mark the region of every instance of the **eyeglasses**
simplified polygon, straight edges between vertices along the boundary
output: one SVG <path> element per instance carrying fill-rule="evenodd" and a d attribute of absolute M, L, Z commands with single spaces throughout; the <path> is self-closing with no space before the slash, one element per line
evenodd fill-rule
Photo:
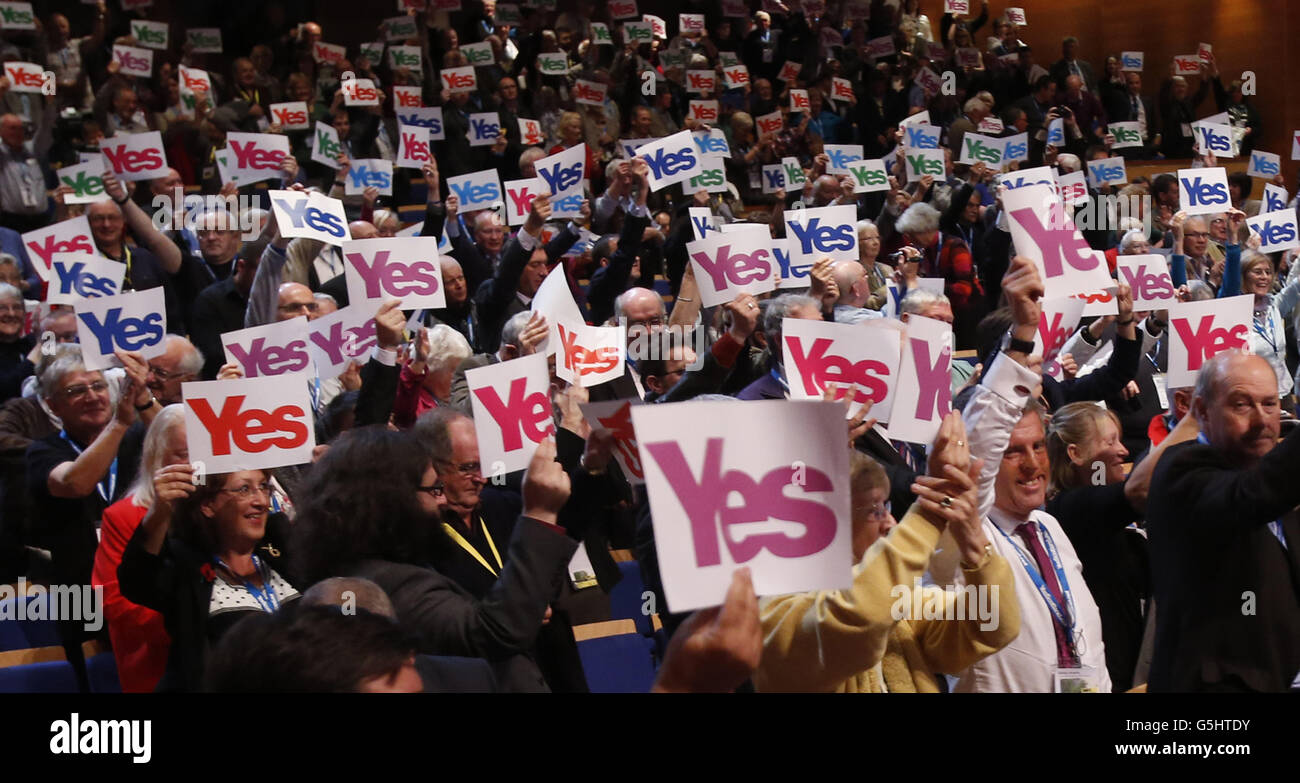
<path fill-rule="evenodd" d="M 856 507 L 852 510 L 855 512 L 865 512 L 869 518 L 878 521 L 883 521 L 891 514 L 891 504 L 889 500 L 882 503 L 877 503 L 871 506 Z"/>
<path fill-rule="evenodd" d="M 312 302 L 294 303 L 279 305 L 278 310 L 286 313 L 299 311 L 304 309 L 310 312 L 316 312 L 320 306 L 317 302 L 313 301 Z"/>
<path fill-rule="evenodd" d="M 161 381 L 166 382 L 174 378 L 179 378 L 190 374 L 189 373 L 179 372 L 170 372 L 162 370 L 153 365 L 148 365 L 148 372 L 154 375 Z"/>
<path fill-rule="evenodd" d="M 272 485 L 267 481 L 257 485 L 244 485 L 240 487 L 232 489 L 222 489 L 221 492 L 229 493 L 237 496 L 242 500 L 246 500 L 255 492 L 265 495 L 269 499 L 272 494 Z"/>
<path fill-rule="evenodd" d="M 449 463 L 444 463 L 466 478 L 470 478 L 481 475 L 481 463 L 477 462 L 467 462 L 457 465 L 453 465 Z"/>
<path fill-rule="evenodd" d="M 1190 239 L 1204 239 L 1210 237 L 1210 232 L 1185 232 L 1183 237 Z"/>
<path fill-rule="evenodd" d="M 24 312 L 24 305 L 15 305 L 11 304 L 9 305 L 0 305 L 0 313 L 18 313 L 20 314 Z"/>
<path fill-rule="evenodd" d="M 101 380 L 86 384 L 82 384 L 66 387 L 63 391 L 64 395 L 71 399 L 77 399 L 85 396 L 89 391 L 98 394 L 104 393 L 108 388 L 108 383 Z"/>
<path fill-rule="evenodd" d="M 421 492 L 425 492 L 429 493 L 436 498 L 444 496 L 444 486 L 442 482 L 437 482 L 429 486 L 419 486 L 418 489 Z"/>
<path fill-rule="evenodd" d="M 662 316 L 654 316 L 643 320 L 628 320 L 626 326 L 630 328 L 639 326 L 645 328 L 651 328 L 662 327 L 665 323 L 665 318 Z"/>

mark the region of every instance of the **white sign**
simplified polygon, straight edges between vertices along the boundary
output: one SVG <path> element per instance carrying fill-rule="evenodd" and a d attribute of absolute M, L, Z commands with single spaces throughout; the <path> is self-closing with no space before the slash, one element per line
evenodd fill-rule
<path fill-rule="evenodd" d="M 888 432 L 890 439 L 927 444 L 932 442 L 944 417 L 951 411 L 951 362 L 953 339 L 950 324 L 910 314 L 906 326 L 898 379 Z"/>
<path fill-rule="evenodd" d="M 78 302 L 76 311 L 78 335 L 86 371 L 101 370 L 118 365 L 114 355 L 114 350 L 137 351 L 146 359 L 165 354 L 166 317 L 165 296 L 162 286 L 150 289 L 123 293 L 111 296 L 82 299 Z"/>
<path fill-rule="evenodd" d="M 396 117 L 399 124 L 426 128 L 429 133 L 429 141 L 439 141 L 445 139 L 445 129 L 443 123 L 442 107 L 415 107 L 396 110 Z"/>
<path fill-rule="evenodd" d="M 843 144 L 824 144 L 824 153 L 828 156 L 829 161 L 826 169 L 828 173 L 839 175 L 850 175 L 850 164 L 864 159 L 864 145 Z"/>
<path fill-rule="evenodd" d="M 350 106 L 380 106 L 380 91 L 371 79 L 351 79 L 341 82 L 344 97 L 345 105 Z"/>
<path fill-rule="evenodd" d="M 558 52 L 554 53 L 538 53 L 537 60 L 540 70 L 543 75 L 568 75 L 569 69 L 567 54 L 563 52 Z"/>
<path fill-rule="evenodd" d="M 1126 51 L 1121 53 L 1121 71 L 1128 72 L 1143 72 L 1144 53 L 1136 51 Z"/>
<path fill-rule="evenodd" d="M 788 210 L 784 212 L 792 262 L 798 264 L 811 264 L 826 256 L 834 260 L 857 260 L 859 256 L 856 224 L 857 220 L 857 210 L 855 205 L 839 205 L 808 209 Z"/>
<path fill-rule="evenodd" d="M 707 238 L 687 243 L 687 251 L 694 271 L 703 307 L 712 307 L 732 301 L 739 294 L 745 292 L 756 294 L 772 291 L 778 286 L 779 274 L 767 237 L 757 232 L 712 233 Z"/>
<path fill-rule="evenodd" d="M 268 192 L 280 235 L 287 238 L 304 237 L 340 246 L 351 239 L 345 210 L 341 201 L 315 192 L 272 190 Z"/>
<path fill-rule="evenodd" d="M 702 123 L 711 124 L 718 122 L 720 115 L 720 102 L 716 100 L 708 100 L 692 99 L 688 105 L 689 116 Z"/>
<path fill-rule="evenodd" d="M 860 160 L 849 164 L 848 168 L 850 176 L 854 177 L 854 193 L 860 193 L 882 191 L 886 191 L 890 189 L 887 172 L 883 160 Z"/>
<path fill-rule="evenodd" d="M 303 315 L 291 319 L 224 333 L 221 336 L 226 362 L 238 364 L 247 378 L 267 377 L 291 373 L 309 372 L 312 367 L 308 335 L 308 319 Z"/>
<path fill-rule="evenodd" d="M 641 463 L 638 443 L 631 419 L 631 407 L 642 404 L 640 399 L 632 398 L 619 400 L 580 404 L 583 415 L 593 432 L 606 431 L 611 435 L 614 441 L 614 456 L 627 480 L 634 486 L 644 485 L 644 470 Z"/>
<path fill-rule="evenodd" d="M 1000 139 L 1003 145 L 1003 162 L 1023 162 L 1028 160 L 1028 137 L 1027 133 L 1021 133 L 1004 137 Z"/>
<path fill-rule="evenodd" d="M 1250 229 L 1261 237 L 1260 253 L 1273 253 L 1300 247 L 1300 229 L 1297 225 L 1296 211 L 1292 209 L 1261 214 L 1246 221 Z"/>
<path fill-rule="evenodd" d="M 1204 361 L 1226 350 L 1243 350 L 1249 352 L 1249 334 L 1253 318 L 1254 297 L 1251 293 L 1238 296 L 1194 302 L 1172 304 L 1169 309 L 1169 336 L 1167 385 L 1169 389 L 1193 386 Z"/>
<path fill-rule="evenodd" d="M 855 416 L 869 399 L 873 404 L 869 415 L 881 422 L 888 422 L 895 398 L 893 393 L 898 381 L 903 329 L 897 321 L 876 318 L 859 325 L 785 318 L 782 325 L 783 355 L 790 400 L 821 400 L 828 385 L 836 386 L 835 400 L 843 400 L 851 387 L 856 390 L 854 402 L 846 417 Z"/>
<path fill-rule="evenodd" d="M 1004 151 L 1004 143 L 1002 139 L 971 132 L 966 132 L 962 138 L 962 152 L 957 162 L 972 165 L 983 162 L 990 170 L 1000 170 Z"/>
<path fill-rule="evenodd" d="M 540 352 L 528 356 L 468 370 L 466 376 L 478 441 L 483 477 L 490 478 L 525 469 L 540 442 L 555 431 L 550 396 L 550 377 L 547 354 Z"/>
<path fill-rule="evenodd" d="M 4 74 L 9 79 L 11 92 L 22 93 L 40 94 L 45 83 L 44 68 L 40 65 L 35 63 L 15 61 L 4 62 Z"/>
<path fill-rule="evenodd" d="M 204 464 L 207 473 L 212 474 L 310 464 L 315 444 L 314 424 L 308 386 L 310 375 L 302 374 L 282 377 L 245 378 L 182 384 L 187 441 L 190 461 Z"/>
<path fill-rule="evenodd" d="M 153 179 L 165 176 L 168 167 L 160 131 L 121 135 L 103 139 L 99 148 L 119 181 L 137 181 Z"/>
<path fill-rule="evenodd" d="M 607 327 L 589 326 L 579 321 L 560 321 L 555 326 L 555 333 L 558 338 L 556 354 L 556 371 L 558 376 L 569 384 L 587 388 L 619 378 L 625 373 L 626 331 L 623 325 Z"/>
<path fill-rule="evenodd" d="M 807 90 L 801 89 L 792 89 L 789 91 L 790 97 L 790 105 L 789 110 L 793 113 L 801 113 L 810 111 L 810 98 Z"/>
<path fill-rule="evenodd" d="M 1077 171 L 1064 175 L 1060 175 L 1057 179 L 1056 190 L 1065 204 L 1076 206 L 1088 201 L 1090 197 L 1086 177 L 1083 171 Z"/>
<path fill-rule="evenodd" d="M 377 342 L 373 311 L 368 311 L 363 307 L 351 305 L 308 322 L 309 350 L 319 378 L 323 380 L 334 378 L 344 372 L 352 362 L 365 363 L 367 355 Z"/>
<path fill-rule="evenodd" d="M 1225 211 L 1231 207 L 1230 193 L 1225 169 L 1221 167 L 1212 168 L 1204 167 L 1192 169 L 1181 169 L 1177 171 L 1180 194 L 1180 209 L 1189 215 L 1207 214 Z"/>
<path fill-rule="evenodd" d="M 0 30 L 36 30 L 36 17 L 31 2 L 0 2 Z"/>
<path fill-rule="evenodd" d="M 131 28 L 133 36 L 142 47 L 158 50 L 164 50 L 168 49 L 169 25 L 164 22 L 156 22 L 144 20 L 131 20 Z"/>
<path fill-rule="evenodd" d="M 725 84 L 728 89 L 739 89 L 750 84 L 750 75 L 746 66 L 742 64 L 737 64 L 724 68 L 723 73 Z"/>
<path fill-rule="evenodd" d="M 682 612 L 722 603 L 738 565 L 750 568 L 758 595 L 773 595 L 819 589 L 838 589 L 850 585 L 852 564 L 847 451 L 844 447 L 843 408 L 832 403 L 767 400 L 738 405 L 727 402 L 690 402 L 673 405 L 639 405 L 630 411 L 639 442 L 666 600 L 671 611 Z"/>
<path fill-rule="evenodd" d="M 1250 160 L 1247 172 L 1249 176 L 1271 180 L 1280 174 L 1281 159 L 1279 155 L 1263 151 L 1255 150 L 1250 153 Z"/>
<path fill-rule="evenodd" d="M 1213 123 L 1205 121 L 1199 121 L 1191 124 L 1195 135 L 1195 146 L 1199 152 L 1211 152 L 1218 158 L 1229 158 L 1236 157 L 1238 153 L 1237 146 L 1234 136 L 1234 129 L 1231 125 L 1224 123 Z"/>
<path fill-rule="evenodd" d="M 1164 256 L 1153 254 L 1142 255 L 1120 255 L 1117 259 L 1117 270 L 1120 280 L 1128 284 L 1132 292 L 1134 311 L 1154 310 L 1165 309 L 1177 301 L 1175 289 L 1168 268 L 1168 262 Z"/>
<path fill-rule="evenodd" d="M 446 180 L 450 193 L 458 197 L 460 204 L 459 209 L 463 213 L 492 207 L 493 204 L 502 200 L 502 191 L 498 170 L 494 168 L 448 178 Z"/>
<path fill-rule="evenodd" d="M 120 294 L 122 281 L 126 270 L 125 264 L 89 253 L 54 253 L 51 274 L 46 300 L 50 304 L 78 305 L 80 300 L 88 298 L 100 298 Z"/>
<path fill-rule="evenodd" d="M 65 194 L 63 198 L 65 204 L 82 204 L 109 200 L 110 196 L 105 192 L 103 182 L 104 164 L 102 156 L 97 155 L 84 163 L 72 166 L 66 166 L 56 171 L 60 184 L 72 188 L 73 192 Z"/>
<path fill-rule="evenodd" d="M 1289 201 L 1288 194 L 1285 188 L 1270 183 L 1264 185 L 1264 192 L 1260 211 L 1265 213 L 1279 211 L 1285 209 Z"/>
<path fill-rule="evenodd" d="M 270 105 L 273 123 L 280 125 L 282 129 L 288 131 L 309 129 L 311 125 L 310 111 L 305 101 L 292 101 L 290 102 L 274 103 Z"/>
<path fill-rule="evenodd" d="M 571 94 L 575 102 L 579 104 L 594 106 L 603 106 L 606 99 L 606 85 L 599 82 L 577 79 L 573 87 Z"/>
<path fill-rule="evenodd" d="M 429 138 L 429 129 L 424 127 L 405 125 L 399 125 L 399 146 L 398 155 L 393 165 L 398 168 L 411 168 L 420 169 L 426 164 L 433 160 Z"/>
<path fill-rule="evenodd" d="M 482 146 L 491 146 L 497 143 L 499 137 L 503 132 L 498 113 L 494 112 L 469 113 L 470 130 L 469 137 L 469 146 L 473 147 Z"/>
<path fill-rule="evenodd" d="M 422 95 L 422 88 L 418 86 L 393 85 L 391 88 L 394 98 L 394 108 L 399 109 L 420 108 L 424 106 Z"/>
<path fill-rule="evenodd" d="M 276 180 L 280 179 L 283 173 L 280 167 L 284 158 L 290 156 L 289 139 L 282 134 L 227 132 L 226 137 L 228 150 L 233 157 L 234 168 L 231 173 L 238 178 L 240 185 L 269 179 Z"/>
<path fill-rule="evenodd" d="M 312 50 L 313 58 L 318 63 L 339 63 L 346 59 L 346 46 L 331 44 L 325 42 L 317 41 L 313 46 Z"/>
<path fill-rule="evenodd" d="M 698 174 L 701 168 L 701 160 L 690 131 L 685 130 L 636 149 L 636 155 L 644 159 L 649 167 L 649 183 L 652 191 L 657 191 L 669 185 L 688 180 Z"/>
<path fill-rule="evenodd" d="M 376 187 L 381 195 L 393 195 L 393 164 L 390 160 L 382 159 L 368 159 L 352 160 L 345 179 L 345 195 L 361 195 L 368 187 Z"/>
<path fill-rule="evenodd" d="M 22 234 L 21 239 L 34 268 L 42 280 L 51 280 L 52 266 L 55 255 L 61 253 L 79 253 L 100 255 L 93 239 L 88 219 L 84 214 Z"/>
<path fill-rule="evenodd" d="M 1064 213 L 1064 207 L 1052 188 L 1045 185 L 1030 185 L 1005 192 L 1003 200 L 1016 252 L 1034 260 L 1044 285 L 1044 298 L 1053 299 L 1100 290 L 1113 284 L 1106 263 L 1100 263 L 1078 230 Z"/>
<path fill-rule="evenodd" d="M 941 180 L 945 176 L 946 168 L 945 154 L 942 149 L 923 148 L 905 150 L 905 158 L 907 165 L 907 175 L 909 180 L 918 180 L 927 175 Z"/>
<path fill-rule="evenodd" d="M 784 167 L 780 164 L 766 164 L 761 167 L 762 183 L 762 193 L 767 194 L 776 193 L 777 191 L 784 190 L 787 186 Z"/>
<path fill-rule="evenodd" d="M 1010 7 L 1005 10 L 1007 21 L 1013 24 L 1022 26 L 1027 24 L 1025 12 L 1022 8 Z"/>
<path fill-rule="evenodd" d="M 1199 75 L 1201 71 L 1202 62 L 1198 54 L 1192 54 L 1188 55 L 1180 55 L 1174 57 L 1174 75 L 1183 76 L 1192 76 Z"/>
<path fill-rule="evenodd" d="M 1124 157 L 1112 157 L 1104 159 L 1088 160 L 1087 165 L 1089 179 L 1095 187 L 1099 188 L 1104 185 L 1124 184 L 1128 181 Z"/>
<path fill-rule="evenodd" d="M 153 50 L 144 48 L 134 47 L 122 44 L 114 44 L 112 52 L 113 59 L 119 63 L 121 74 L 128 76 L 150 77 L 152 74 Z"/>
<path fill-rule="evenodd" d="M 311 160 L 331 168 L 337 169 L 342 168 L 337 158 L 343 151 L 341 141 L 335 129 L 329 124 L 323 121 L 315 123 Z"/>
<path fill-rule="evenodd" d="M 1115 143 L 1110 147 L 1113 149 L 1138 148 L 1143 146 L 1140 129 L 1140 123 L 1136 121 L 1113 122 L 1108 123 L 1108 130 L 1115 138 Z"/>
<path fill-rule="evenodd" d="M 512 180 L 504 182 L 507 225 L 512 226 L 522 225 L 526 221 L 532 201 L 538 195 L 548 192 L 544 182 L 539 176 L 530 179 Z"/>
<path fill-rule="evenodd" d="M 440 309 L 447 305 L 441 277 L 438 252 L 438 240 L 434 237 L 413 237 L 409 238 L 376 238 L 350 241 L 341 246 L 350 306 L 364 304 L 366 309 L 374 311 L 384 302 L 395 298 L 401 300 L 403 309 L 427 308 Z"/>

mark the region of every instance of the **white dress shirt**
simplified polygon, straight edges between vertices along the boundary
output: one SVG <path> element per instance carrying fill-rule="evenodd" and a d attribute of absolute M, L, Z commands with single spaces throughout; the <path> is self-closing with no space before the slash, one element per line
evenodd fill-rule
<path fill-rule="evenodd" d="M 978 485 L 984 532 L 996 551 L 1010 562 L 1015 581 L 1014 600 L 1020 601 L 1021 631 L 1011 644 L 960 673 L 954 692 L 1053 692 L 1054 674 L 1058 667 L 1056 638 L 1052 615 L 1016 550 L 1023 552 L 1032 566 L 1036 564 L 1033 554 L 1014 530 L 1025 521 L 993 507 L 995 482 L 1003 453 L 1028 401 L 1028 391 L 1038 384 L 1038 375 L 1000 352 L 963 411 L 972 459 L 985 460 Z M 1055 518 L 1040 509 L 1028 516 L 1040 525 L 1040 540 L 1049 535 L 1059 555 L 1073 600 L 1075 648 L 1083 666 L 1093 668 L 1094 681 L 1102 692 L 1110 692 L 1111 685 L 1106 668 L 1099 610 L 1084 580 L 1081 563 L 1072 544 Z M 946 532 L 931 563 L 931 578 L 939 585 L 964 585 L 964 572 L 958 567 L 959 553 L 951 535 Z"/>

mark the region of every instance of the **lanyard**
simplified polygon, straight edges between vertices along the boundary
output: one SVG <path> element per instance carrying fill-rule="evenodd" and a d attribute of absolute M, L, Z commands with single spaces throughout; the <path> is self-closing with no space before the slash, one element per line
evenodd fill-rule
<path fill-rule="evenodd" d="M 105 488 L 103 479 L 96 485 L 98 493 L 106 504 L 110 503 L 115 491 L 117 474 L 118 461 L 116 455 L 110 466 L 107 478 L 107 491 Z M 60 435 L 74 450 L 79 457 L 84 451 L 68 436 L 66 430 L 61 430 Z"/>
<path fill-rule="evenodd" d="M 771 376 L 779 383 L 782 389 L 788 398 L 789 392 L 789 386 L 787 381 L 780 373 L 777 368 L 773 368 L 770 372 Z"/>
<path fill-rule="evenodd" d="M 249 93 L 242 88 L 239 88 L 240 97 L 250 104 L 260 104 L 260 92 L 256 89 L 253 90 L 251 100 L 249 97 Z"/>
<path fill-rule="evenodd" d="M 252 560 L 256 570 L 261 577 L 263 584 L 260 589 L 243 577 L 239 576 L 232 568 L 219 558 L 214 557 L 214 562 L 230 574 L 238 579 L 262 609 L 268 613 L 274 613 L 281 605 L 270 577 L 270 568 L 264 568 L 261 560 L 254 554 Z"/>
<path fill-rule="evenodd" d="M 1257 317 L 1252 320 L 1252 326 L 1255 333 L 1265 340 L 1272 350 L 1275 356 L 1278 352 L 1277 343 L 1273 336 L 1274 332 L 1273 308 L 1271 301 L 1268 306 L 1268 328 L 1266 333 Z"/>
<path fill-rule="evenodd" d="M 1074 641 L 1074 626 L 1075 606 L 1070 588 L 1053 541 L 1049 532 L 1044 528 L 1042 539 L 1046 545 L 1046 549 L 1056 575 L 1058 583 L 1067 606 L 1063 608 L 1047 588 L 1042 575 L 1008 533 L 999 526 L 994 525 L 1007 539 L 1016 553 L 1038 592 L 1047 605 L 1054 618 L 1067 632 L 1073 653 L 1078 657 Z M 1067 607 L 1069 612 L 1068 617 L 1065 612 Z"/>
<path fill-rule="evenodd" d="M 454 528 L 447 522 L 442 523 L 443 528 L 452 539 L 463 549 L 467 552 L 494 576 L 498 576 L 503 566 L 501 558 L 487 526 L 480 515 L 479 520 L 485 537 L 497 565 L 495 570 L 473 546 Z"/>

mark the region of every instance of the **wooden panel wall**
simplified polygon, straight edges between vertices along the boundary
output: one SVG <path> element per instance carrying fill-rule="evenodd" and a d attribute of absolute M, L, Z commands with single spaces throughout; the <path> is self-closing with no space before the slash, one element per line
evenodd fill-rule
<path fill-rule="evenodd" d="M 1060 41 L 1068 34 L 1080 39 L 1081 55 L 1101 74 L 1106 56 L 1128 50 L 1145 52 L 1144 92 L 1154 97 L 1174 55 L 1194 53 L 1199 42 L 1212 43 L 1225 85 L 1248 69 L 1255 73 L 1258 92 L 1252 99 L 1264 123 L 1255 147 L 1281 155 L 1290 190 L 1294 193 L 1299 162 L 1290 160 L 1292 130 L 1300 128 L 1300 65 L 1292 61 L 1300 52 L 1300 5 L 1290 0 L 1137 0 L 1103 3 L 1092 0 L 1015 0 L 1024 9 L 1029 23 L 1020 37 L 1035 48 L 1035 61 L 1047 67 L 1061 57 Z M 1198 109 L 1201 116 L 1217 112 L 1212 93 Z M 993 1 L 989 13 L 995 16 L 1009 4 Z"/>

